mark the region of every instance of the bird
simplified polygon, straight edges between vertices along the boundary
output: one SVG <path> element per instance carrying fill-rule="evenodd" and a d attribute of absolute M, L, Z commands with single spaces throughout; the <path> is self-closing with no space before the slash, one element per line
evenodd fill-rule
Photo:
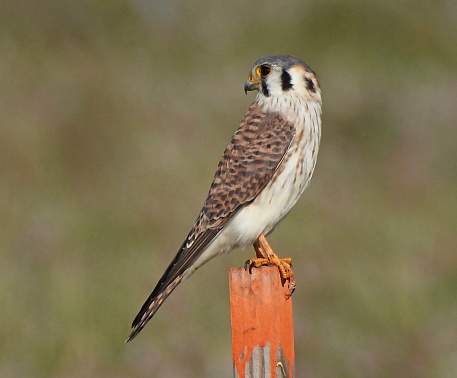
<path fill-rule="evenodd" d="M 252 244 L 257 257 L 246 261 L 245 267 L 251 269 L 264 265 L 277 265 L 283 286 L 288 281 L 287 299 L 296 288 L 290 258 L 279 259 L 265 239 L 290 211 L 309 184 L 316 165 L 321 136 L 321 91 L 317 75 L 304 61 L 290 55 L 273 55 L 258 59 L 252 67 L 244 87 L 244 92 L 257 91 L 254 102 L 250 105 L 241 123 L 223 152 L 206 199 L 200 212 L 187 237 L 132 323 L 132 330 L 126 342 L 133 340 L 157 311 L 166 299 L 180 283 L 190 277 L 196 270 L 215 256 L 225 254 L 236 248 L 244 248 Z"/>

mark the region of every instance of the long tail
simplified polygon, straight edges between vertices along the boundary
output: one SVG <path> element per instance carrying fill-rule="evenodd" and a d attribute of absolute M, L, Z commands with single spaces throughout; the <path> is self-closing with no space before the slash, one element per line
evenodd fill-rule
<path fill-rule="evenodd" d="M 155 314 L 162 304 L 182 280 L 183 276 L 184 275 L 180 275 L 174 279 L 174 280 L 164 287 L 162 282 L 160 282 L 146 301 L 132 323 L 133 330 L 129 336 L 125 341 L 126 343 L 134 339 L 140 331 L 144 328 L 147 323 L 153 316 Z"/>
<path fill-rule="evenodd" d="M 157 311 L 165 300 L 185 277 L 189 277 L 197 268 L 194 264 L 204 250 L 210 245 L 221 229 L 207 229 L 200 233 L 197 238 L 190 243 L 189 241 L 195 236 L 194 226 L 179 251 L 166 270 L 151 294 L 144 304 L 132 323 L 133 330 L 130 335 L 125 341 L 128 342 L 135 338 L 137 334 L 141 331 Z"/>

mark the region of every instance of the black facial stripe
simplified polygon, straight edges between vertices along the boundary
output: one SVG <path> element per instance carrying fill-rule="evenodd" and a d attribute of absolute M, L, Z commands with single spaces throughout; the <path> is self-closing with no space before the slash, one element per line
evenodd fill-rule
<path fill-rule="evenodd" d="M 289 73 L 285 70 L 283 70 L 281 77 L 281 81 L 282 89 L 283 91 L 287 91 L 293 88 L 293 85 L 291 81 L 291 77 Z"/>
<path fill-rule="evenodd" d="M 262 79 L 261 82 L 261 89 L 264 96 L 267 97 L 269 96 L 269 93 L 268 86 L 265 79 Z"/>
<path fill-rule="evenodd" d="M 316 89 L 314 83 L 311 79 L 305 77 L 306 85 L 308 90 L 315 93 L 316 91 Z"/>

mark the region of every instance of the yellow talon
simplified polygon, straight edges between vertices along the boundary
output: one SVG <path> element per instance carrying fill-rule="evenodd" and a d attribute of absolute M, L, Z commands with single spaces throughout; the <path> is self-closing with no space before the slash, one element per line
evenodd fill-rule
<path fill-rule="evenodd" d="M 291 266 L 291 258 L 286 258 L 280 259 L 273 251 L 269 245 L 264 235 L 260 233 L 260 235 L 254 244 L 254 248 L 256 252 L 257 257 L 246 261 L 245 266 L 251 274 L 252 268 L 269 265 L 274 265 L 278 267 L 281 278 L 281 282 L 283 286 L 287 280 L 290 284 L 285 295 L 286 299 L 290 298 L 296 286 L 296 282 L 294 276 Z"/>

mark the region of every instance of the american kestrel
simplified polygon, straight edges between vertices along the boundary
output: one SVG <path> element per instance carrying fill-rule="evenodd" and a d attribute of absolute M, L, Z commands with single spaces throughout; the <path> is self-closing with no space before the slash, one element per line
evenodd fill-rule
<path fill-rule="evenodd" d="M 265 238 L 287 214 L 295 204 L 310 181 L 316 164 L 321 134 L 321 93 L 317 77 L 308 65 L 299 59 L 286 55 L 262 57 L 255 63 L 244 86 L 245 92 L 257 90 L 257 95 L 225 150 L 220 161 L 206 200 L 195 223 L 183 244 L 132 323 L 133 330 L 126 341 L 132 340 L 143 328 L 178 284 L 188 278 L 201 266 L 214 257 L 239 247 L 254 246 L 257 258 L 248 260 L 246 264 L 249 269 L 267 264 L 277 265 L 283 282 L 289 281 L 288 296 L 292 295 L 295 285 L 289 259 L 279 259 L 274 253 Z"/>

